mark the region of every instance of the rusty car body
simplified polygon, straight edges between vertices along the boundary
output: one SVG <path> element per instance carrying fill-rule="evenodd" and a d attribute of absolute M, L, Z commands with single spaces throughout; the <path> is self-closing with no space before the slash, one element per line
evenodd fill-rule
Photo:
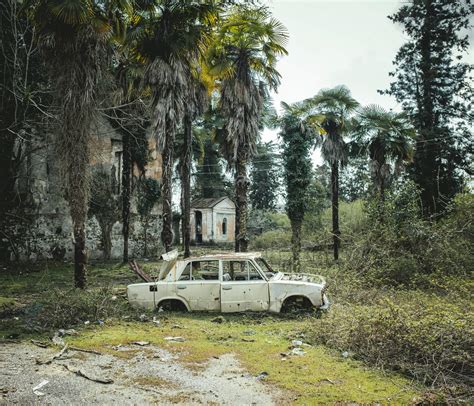
<path fill-rule="evenodd" d="M 330 305 L 326 294 L 327 284 L 322 276 L 307 274 L 290 274 L 274 271 L 260 253 L 237 253 L 208 255 L 181 260 L 177 260 L 177 251 L 165 254 L 158 278 L 152 281 L 128 285 L 127 292 L 129 301 L 132 306 L 153 310 L 178 310 L 227 312 L 260 311 L 280 312 L 292 308 L 305 308 L 328 309 Z"/>

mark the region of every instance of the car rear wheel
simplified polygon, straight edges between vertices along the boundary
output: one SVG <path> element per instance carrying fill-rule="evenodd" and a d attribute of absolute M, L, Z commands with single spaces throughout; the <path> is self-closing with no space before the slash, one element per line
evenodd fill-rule
<path fill-rule="evenodd" d="M 178 300 L 168 299 L 160 302 L 156 307 L 157 311 L 170 311 L 181 312 L 185 312 L 188 310 L 187 309 L 183 302 L 182 302 Z"/>

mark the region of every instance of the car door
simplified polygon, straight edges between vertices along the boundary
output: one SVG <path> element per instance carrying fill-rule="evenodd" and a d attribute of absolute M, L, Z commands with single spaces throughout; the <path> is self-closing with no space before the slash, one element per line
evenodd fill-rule
<path fill-rule="evenodd" d="M 220 292 L 219 269 L 219 260 L 194 260 L 187 263 L 184 269 L 176 283 L 176 295 L 187 302 L 191 310 L 201 310 L 220 311 Z"/>
<path fill-rule="evenodd" d="M 268 282 L 253 263 L 251 260 L 223 260 L 222 265 L 221 300 L 221 312 L 228 312 L 253 311 L 266 311 L 269 307 L 269 291 Z"/>

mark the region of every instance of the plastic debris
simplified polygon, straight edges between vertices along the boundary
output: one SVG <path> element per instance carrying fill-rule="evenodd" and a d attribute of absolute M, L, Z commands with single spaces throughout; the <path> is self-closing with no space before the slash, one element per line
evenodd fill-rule
<path fill-rule="evenodd" d="M 131 343 L 139 346 L 146 346 L 150 344 L 150 342 L 146 341 L 135 341 Z"/>
<path fill-rule="evenodd" d="M 89 325 L 90 324 L 90 320 L 89 322 L 88 320 L 84 322 L 84 325 Z"/>
<path fill-rule="evenodd" d="M 160 320 L 157 319 L 156 316 L 154 316 L 152 321 L 153 323 L 158 325 L 160 324 Z"/>
<path fill-rule="evenodd" d="M 64 346 L 65 344 L 64 340 L 56 333 L 53 337 L 52 340 L 53 344 L 57 345 L 58 346 Z"/>
<path fill-rule="evenodd" d="M 44 396 L 45 394 L 39 390 L 49 383 L 49 381 L 47 380 L 43 380 L 37 385 L 33 388 L 33 393 L 34 393 L 38 396 Z"/>
<path fill-rule="evenodd" d="M 294 347 L 298 347 L 304 344 L 303 343 L 301 340 L 294 340 L 293 339 L 292 344 Z"/>
<path fill-rule="evenodd" d="M 149 321 L 148 320 L 148 316 L 146 314 L 142 314 L 139 316 L 139 320 L 143 322 Z"/>
<path fill-rule="evenodd" d="M 264 371 L 263 371 L 257 375 L 256 378 L 258 380 L 262 380 L 264 379 L 269 375 L 268 372 Z"/>
<path fill-rule="evenodd" d="M 186 341 L 184 337 L 174 337 L 170 336 L 168 337 L 163 338 L 167 341 L 182 342 Z"/>
<path fill-rule="evenodd" d="M 301 356 L 307 353 L 301 348 L 299 347 L 295 347 L 297 348 L 293 348 L 291 352 L 292 355 L 296 355 Z"/>
<path fill-rule="evenodd" d="M 74 329 L 59 329 L 57 333 L 58 336 L 61 337 L 68 335 L 72 336 L 73 335 L 78 335 L 78 332 Z"/>
<path fill-rule="evenodd" d="M 349 352 L 347 351 L 345 351 L 341 353 L 341 356 L 344 358 L 348 358 L 349 356 Z"/>

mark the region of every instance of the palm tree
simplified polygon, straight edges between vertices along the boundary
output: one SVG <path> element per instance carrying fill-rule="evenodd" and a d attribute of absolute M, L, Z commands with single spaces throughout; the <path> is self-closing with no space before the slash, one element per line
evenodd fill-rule
<path fill-rule="evenodd" d="M 51 82 L 54 87 L 56 118 L 56 143 L 63 167 L 66 192 L 73 225 L 75 274 L 75 286 L 81 288 L 86 287 L 86 266 L 87 262 L 85 225 L 87 216 L 90 186 L 89 182 L 90 178 L 89 169 L 91 126 L 95 119 L 97 104 L 102 87 L 101 80 L 109 63 L 111 52 L 111 40 L 116 39 L 123 34 L 125 23 L 132 10 L 131 3 L 127 0 L 105 2 L 96 0 L 29 0 L 23 4 L 37 32 L 38 43 L 50 72 Z"/>
<path fill-rule="evenodd" d="M 398 175 L 404 164 L 411 161 L 413 157 L 413 145 L 412 141 L 415 135 L 415 131 L 406 114 L 387 111 L 381 107 L 376 105 L 370 105 L 360 109 L 357 115 L 356 124 L 353 130 L 353 138 L 358 150 L 368 151 L 369 157 L 371 161 L 372 173 L 375 185 L 381 200 L 384 201 L 386 187 L 391 177 Z"/>
<path fill-rule="evenodd" d="M 148 159 L 148 143 L 146 129 L 148 118 L 146 106 L 143 99 L 146 95 L 140 85 L 143 78 L 143 64 L 133 59 L 133 53 L 127 52 L 128 45 L 122 53 L 122 60 L 115 69 L 115 73 L 117 90 L 113 98 L 116 108 L 113 108 L 109 118 L 116 131 L 122 135 L 122 149 L 123 147 L 121 188 L 122 200 L 122 224 L 123 246 L 123 263 L 127 263 L 129 259 L 130 210 L 131 200 L 133 169 L 136 164 L 142 178 L 145 174 L 145 169 Z"/>
<path fill-rule="evenodd" d="M 174 138 L 177 130 L 187 116 L 186 125 L 188 129 L 194 107 L 190 112 L 189 104 L 194 98 L 196 91 L 193 69 L 202 53 L 206 38 L 215 18 L 216 7 L 210 0 L 207 4 L 196 0 L 162 0 L 157 2 L 156 7 L 145 16 L 148 17 L 137 24 L 138 37 L 141 39 L 138 48 L 140 56 L 145 59 L 146 66 L 145 75 L 145 84 L 151 90 L 153 111 L 151 121 L 151 129 L 157 140 L 158 147 L 162 152 L 162 177 L 163 225 L 161 236 L 164 247 L 167 252 L 172 249 L 173 236 L 172 217 L 172 179 Z"/>
<path fill-rule="evenodd" d="M 280 81 L 280 76 L 275 67 L 278 56 L 288 54 L 284 47 L 287 41 L 288 35 L 286 28 L 277 20 L 273 18 L 266 7 L 255 9 L 243 6 L 237 6 L 232 8 L 218 29 L 208 56 L 210 72 L 220 79 L 220 97 L 219 108 L 225 119 L 226 159 L 235 172 L 236 236 L 235 250 L 243 252 L 247 251 L 248 240 L 247 231 L 247 220 L 248 210 L 247 205 L 249 180 L 247 176 L 247 162 L 255 152 L 261 115 L 266 92 L 270 89 L 276 89 Z"/>
<path fill-rule="evenodd" d="M 339 253 L 340 240 L 339 219 L 339 170 L 340 166 L 345 164 L 347 154 L 344 136 L 349 132 L 349 120 L 350 116 L 360 104 L 352 97 L 349 89 L 344 86 L 338 86 L 331 89 L 323 89 L 314 97 L 303 102 L 311 113 L 322 116 L 317 123 L 321 130 L 320 146 L 323 158 L 331 167 L 332 222 L 334 259 L 338 261 Z"/>

